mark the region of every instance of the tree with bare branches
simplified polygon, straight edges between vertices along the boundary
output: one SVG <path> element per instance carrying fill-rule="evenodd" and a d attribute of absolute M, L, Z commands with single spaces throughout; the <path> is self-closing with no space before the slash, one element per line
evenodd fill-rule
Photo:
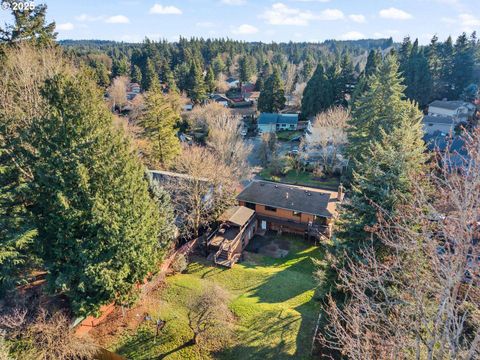
<path fill-rule="evenodd" d="M 378 207 L 378 224 L 368 230 L 380 240 L 385 249 L 380 254 L 371 242 L 361 249 L 362 262 L 349 259 L 345 267 L 339 269 L 340 287 L 350 295 L 343 307 L 330 297 L 326 311 L 330 321 L 320 339 L 324 346 L 337 350 L 351 359 L 475 359 L 480 357 L 480 247 L 479 243 L 480 175 L 480 131 L 476 130 L 472 135 L 466 135 L 466 155 L 458 159 L 459 154 L 446 152 L 440 156 L 438 167 L 424 178 L 418 179 L 411 200 L 400 207 L 394 215 Z M 418 185 L 427 182 L 427 187 Z"/>
<path fill-rule="evenodd" d="M 70 326 L 70 322 L 68 318 L 64 313 L 59 311 L 52 313 L 47 312 L 45 309 L 41 308 L 35 314 L 31 314 L 25 309 L 15 309 L 11 312 L 0 317 L 0 327 L 6 339 L 11 345 L 5 348 L 9 351 L 9 356 L 15 356 L 15 358 L 29 360 L 84 360 L 93 359 L 98 351 L 98 347 L 89 339 L 85 337 L 81 338 L 76 336 Z M 8 360 L 13 357 L 7 357 Z"/>
<path fill-rule="evenodd" d="M 226 208 L 234 203 L 234 196 L 236 181 L 231 169 L 227 166 L 213 153 L 208 148 L 192 145 L 184 148 L 175 165 L 174 169 L 185 176 L 173 177 L 164 185 L 171 194 L 176 213 L 181 221 L 180 232 L 187 237 L 198 237 L 202 228 L 206 227 L 220 215 Z"/>
<path fill-rule="evenodd" d="M 113 79 L 112 83 L 108 89 L 108 95 L 110 102 L 112 110 L 116 110 L 117 106 L 120 111 L 127 103 L 127 87 L 129 83 L 128 77 L 124 76 L 119 76 Z"/>
<path fill-rule="evenodd" d="M 193 333 L 192 343 L 201 345 L 209 350 L 217 350 L 232 342 L 234 335 L 233 329 L 234 317 L 232 311 L 228 308 L 228 304 L 230 297 L 226 290 L 217 285 L 213 284 L 204 287 L 199 295 L 195 296 L 187 303 L 188 311 L 188 324 Z"/>
<path fill-rule="evenodd" d="M 346 130 L 348 126 L 348 121 L 350 116 L 349 111 L 344 108 L 340 107 L 333 107 L 324 112 L 317 114 L 314 120 L 313 125 L 312 133 L 309 138 L 308 144 L 308 150 L 319 154 L 320 158 L 319 165 L 326 174 L 331 174 L 340 163 L 342 150 L 347 142 L 347 135 Z"/>

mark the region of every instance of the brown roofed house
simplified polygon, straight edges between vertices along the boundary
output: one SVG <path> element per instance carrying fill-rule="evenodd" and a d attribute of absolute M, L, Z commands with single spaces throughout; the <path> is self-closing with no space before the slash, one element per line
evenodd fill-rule
<path fill-rule="evenodd" d="M 256 232 L 256 226 L 255 211 L 243 206 L 235 206 L 228 209 L 221 215 L 219 219 L 222 223 L 218 229 L 212 235 L 207 242 L 207 247 L 209 252 L 214 254 L 213 259 L 215 263 L 223 266 L 230 267 L 237 262 L 240 257 L 242 252 Z"/>
<path fill-rule="evenodd" d="M 338 192 L 308 187 L 290 185 L 265 181 L 253 181 L 236 197 L 239 205 L 255 210 L 260 230 L 273 230 L 301 234 L 312 238 L 331 237 L 333 220 L 336 216 L 336 205 L 343 200 L 343 189 L 341 185 Z"/>

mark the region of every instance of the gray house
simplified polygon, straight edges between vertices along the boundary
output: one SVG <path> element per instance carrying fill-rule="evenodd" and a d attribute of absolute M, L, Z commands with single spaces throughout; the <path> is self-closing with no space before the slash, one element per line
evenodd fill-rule
<path fill-rule="evenodd" d="M 439 115 L 435 116 L 431 115 L 425 115 L 422 121 L 423 129 L 425 134 L 433 134 L 437 132 L 444 134 L 449 134 L 455 128 L 456 122 L 453 117 L 447 116 L 443 116 Z"/>
<path fill-rule="evenodd" d="M 299 114 L 290 114 L 268 113 L 262 113 L 257 120 L 258 133 L 275 132 L 281 130 L 297 130 L 298 126 Z"/>

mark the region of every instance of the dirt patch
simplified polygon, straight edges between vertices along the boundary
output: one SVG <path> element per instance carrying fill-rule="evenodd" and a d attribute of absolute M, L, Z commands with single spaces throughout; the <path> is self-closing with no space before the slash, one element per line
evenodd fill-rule
<path fill-rule="evenodd" d="M 274 235 L 260 236 L 256 235 L 250 242 L 247 247 L 247 251 L 260 254 L 274 258 L 281 258 L 287 256 L 289 252 L 290 246 L 288 239 L 279 238 Z"/>
<path fill-rule="evenodd" d="M 117 308 L 108 316 L 104 322 L 95 327 L 89 332 L 89 336 L 94 339 L 96 343 L 103 347 L 108 347 L 117 340 L 119 335 L 125 332 L 133 332 L 145 321 L 145 317 L 154 312 L 155 308 L 158 307 L 160 295 L 166 285 L 163 283 L 159 286 L 146 297 L 138 301 L 132 308 L 128 309 Z"/>

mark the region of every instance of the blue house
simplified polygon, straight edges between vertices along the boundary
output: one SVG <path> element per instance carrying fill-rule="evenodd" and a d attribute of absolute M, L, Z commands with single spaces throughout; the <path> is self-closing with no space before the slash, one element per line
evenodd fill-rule
<path fill-rule="evenodd" d="M 275 132 L 281 130 L 297 130 L 298 126 L 299 114 L 289 114 L 267 113 L 261 113 L 257 121 L 258 133 Z"/>

